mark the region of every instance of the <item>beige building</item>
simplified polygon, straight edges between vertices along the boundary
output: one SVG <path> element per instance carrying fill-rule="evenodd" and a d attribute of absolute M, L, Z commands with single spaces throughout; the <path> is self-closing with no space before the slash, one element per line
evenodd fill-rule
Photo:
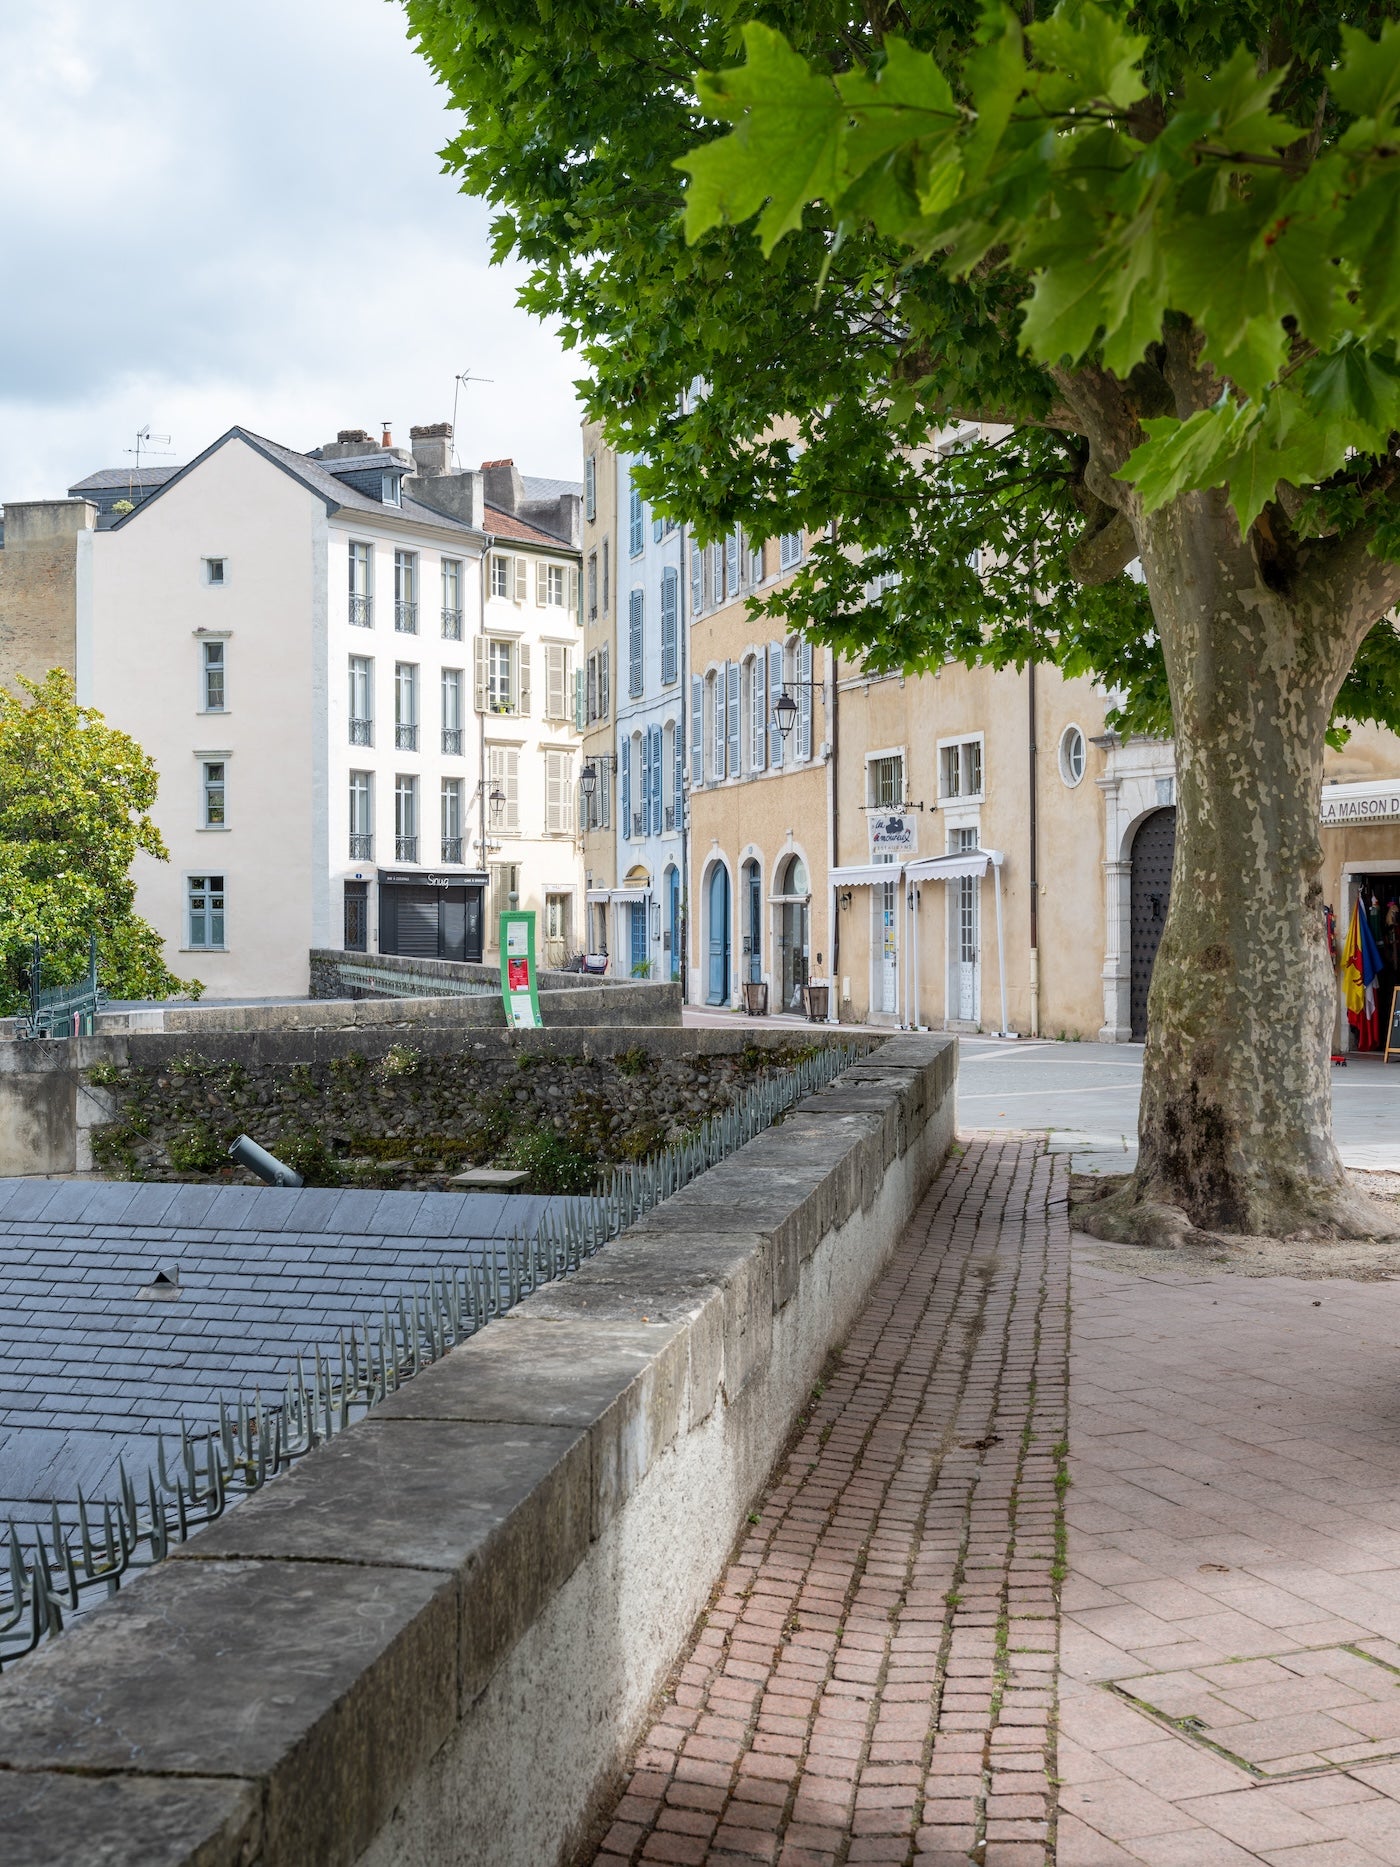
<path fill-rule="evenodd" d="M 782 637 L 747 613 L 746 598 L 770 593 L 803 562 L 804 538 L 795 533 L 754 548 L 739 533 L 702 550 L 689 543 L 689 915 L 687 959 L 691 1002 L 716 1006 L 743 1004 L 752 994 L 771 1011 L 803 1011 L 805 987 L 829 979 L 832 928 L 827 880 L 835 806 L 829 653 L 794 635 Z"/>
<path fill-rule="evenodd" d="M 49 670 L 60 667 L 75 673 L 75 657 L 79 537 L 93 530 L 98 509 L 81 497 L 60 500 L 7 502 L 0 534 L 0 679 L 0 687 L 13 689 L 17 676 L 40 682 Z"/>
<path fill-rule="evenodd" d="M 617 581 L 615 561 L 618 544 L 617 458 L 603 440 L 601 424 L 585 422 L 582 429 L 584 480 L 582 525 L 583 619 L 575 719 L 581 735 L 578 817 L 586 893 L 586 950 L 595 955 L 610 953 L 609 905 L 617 882 L 615 811 L 617 780 L 613 693 Z"/>

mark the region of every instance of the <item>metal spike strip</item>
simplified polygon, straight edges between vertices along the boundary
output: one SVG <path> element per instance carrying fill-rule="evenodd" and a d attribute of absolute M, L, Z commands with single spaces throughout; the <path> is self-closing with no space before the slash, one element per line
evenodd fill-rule
<path fill-rule="evenodd" d="M 691 1134 L 638 1162 L 614 1167 L 594 1194 L 555 1201 L 528 1238 L 512 1233 L 483 1261 L 435 1273 L 428 1283 L 381 1305 L 377 1333 L 367 1317 L 338 1336 L 334 1357 L 315 1347 L 309 1370 L 299 1354 L 278 1404 L 266 1405 L 262 1393 L 219 1402 L 217 1423 L 195 1432 L 179 1424 L 178 1452 L 169 1456 L 164 1432 L 157 1435 L 155 1467 L 146 1474 L 144 1499 L 119 1461 L 117 1496 L 98 1507 L 78 1493 L 76 1523 L 65 1531 L 54 1506 L 48 1538 L 31 1528 L 29 1553 L 14 1522 L 8 1523 L 0 1566 L 0 1671 L 63 1629 L 66 1616 L 82 1611 L 86 1597 L 116 1594 L 125 1575 L 162 1561 L 171 1547 L 222 1515 L 235 1497 L 256 1491 L 323 1441 L 332 1438 L 426 1367 L 542 1285 L 576 1271 L 629 1225 L 772 1125 L 795 1104 L 826 1085 L 860 1057 L 860 1047 L 845 1044 L 822 1048 L 792 1068 L 763 1077 Z"/>

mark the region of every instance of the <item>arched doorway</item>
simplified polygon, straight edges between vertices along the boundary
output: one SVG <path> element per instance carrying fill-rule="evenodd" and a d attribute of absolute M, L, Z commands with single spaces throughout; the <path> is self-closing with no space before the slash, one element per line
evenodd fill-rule
<path fill-rule="evenodd" d="M 809 977 L 810 911 L 810 886 L 805 864 L 800 856 L 793 854 L 780 867 L 776 893 L 779 898 L 779 1009 L 801 1010 L 802 992 Z"/>
<path fill-rule="evenodd" d="M 728 872 L 722 863 L 717 863 L 711 871 L 708 886 L 707 918 L 708 966 L 706 1003 L 714 1005 L 727 1004 L 730 998 L 731 912 L 731 892 Z"/>
<path fill-rule="evenodd" d="M 761 980 L 763 945 L 762 932 L 763 910 L 761 868 L 756 860 L 747 861 L 742 869 L 743 937 L 744 977 L 747 982 L 757 983 Z"/>
<path fill-rule="evenodd" d="M 1146 1038 L 1148 1026 L 1148 996 L 1154 964 L 1165 922 L 1170 895 L 1176 828 L 1176 807 L 1162 807 L 1144 818 L 1134 835 L 1131 852 L 1130 909 L 1130 1018 L 1132 1039 L 1140 1041 Z"/>

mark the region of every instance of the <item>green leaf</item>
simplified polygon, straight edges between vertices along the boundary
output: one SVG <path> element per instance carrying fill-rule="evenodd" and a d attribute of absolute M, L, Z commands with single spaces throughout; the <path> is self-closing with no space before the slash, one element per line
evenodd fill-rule
<path fill-rule="evenodd" d="M 1285 73 L 1277 68 L 1261 75 L 1255 55 L 1247 45 L 1241 44 L 1218 73 L 1192 76 L 1185 85 L 1185 108 L 1204 117 L 1214 130 L 1216 138 L 1230 151 L 1248 154 L 1269 154 L 1298 140 L 1300 130 L 1272 113 L 1269 107 Z"/>
<path fill-rule="evenodd" d="M 1250 423 L 1258 418 L 1259 411 L 1223 399 L 1212 408 L 1196 412 L 1184 423 L 1173 417 L 1148 418 L 1140 424 L 1148 437 L 1129 457 L 1115 477 L 1135 485 L 1148 513 L 1169 503 L 1184 491 L 1223 484 Z"/>
<path fill-rule="evenodd" d="M 1359 283 L 1360 306 L 1368 332 L 1381 337 L 1400 331 L 1400 161 L 1392 160 L 1363 185 L 1346 206 L 1338 235 L 1339 246 L 1350 255 Z"/>
<path fill-rule="evenodd" d="M 761 208 L 757 231 L 766 255 L 785 234 L 799 226 L 806 202 L 821 198 L 834 200 L 842 185 L 841 148 L 846 111 L 832 81 L 814 74 L 778 31 L 753 22 L 743 29 L 747 64 L 721 73 L 698 75 L 697 86 L 706 113 L 736 123 L 736 130 L 677 159 L 674 165 L 691 175 L 686 194 L 685 237 L 691 244 L 715 225 L 746 220 Z"/>
<path fill-rule="evenodd" d="M 1339 27 L 1344 56 L 1339 67 L 1332 72 L 1329 83 L 1331 94 L 1342 109 L 1355 116 L 1379 118 L 1390 114 L 1400 102 L 1400 25 L 1387 20 L 1381 27 L 1379 41 L 1373 40 L 1360 30 L 1345 24 Z"/>
<path fill-rule="evenodd" d="M 1000 145 L 1016 102 L 1025 89 L 1028 76 L 1021 25 L 1014 12 L 1000 0 L 987 0 L 979 23 L 976 49 L 968 56 L 963 69 L 964 81 L 976 108 L 976 123 L 963 152 L 968 176 L 978 178 L 985 175 Z"/>
<path fill-rule="evenodd" d="M 1400 364 L 1351 343 L 1330 355 L 1314 360 L 1301 373 L 1301 392 L 1308 405 L 1321 420 L 1348 425 L 1354 436 L 1353 445 L 1360 445 L 1363 437 L 1378 449 L 1384 447 L 1390 435 L 1400 429 Z"/>
<path fill-rule="evenodd" d="M 835 88 L 850 108 L 852 121 L 845 137 L 844 162 L 847 175 L 858 176 L 875 160 L 915 140 L 932 139 L 937 146 L 949 142 L 966 121 L 946 78 L 931 55 L 913 50 L 902 38 L 890 37 L 885 42 L 886 63 L 874 77 L 862 69 L 838 76 Z"/>
<path fill-rule="evenodd" d="M 1139 68 L 1148 41 L 1145 37 L 1126 32 L 1116 19 L 1090 0 L 1062 0 L 1048 19 L 1027 27 L 1027 36 L 1040 63 L 1069 79 L 1078 92 L 1078 101 L 1085 104 L 1105 99 L 1123 110 L 1147 94 Z"/>

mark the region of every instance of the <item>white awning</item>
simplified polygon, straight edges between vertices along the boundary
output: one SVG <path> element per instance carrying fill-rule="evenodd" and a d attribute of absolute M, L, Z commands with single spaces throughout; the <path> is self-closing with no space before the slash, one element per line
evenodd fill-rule
<path fill-rule="evenodd" d="M 609 898 L 613 903 L 643 903 L 650 899 L 651 895 L 650 889 L 638 888 L 620 888 L 609 891 Z"/>
<path fill-rule="evenodd" d="M 896 883 L 901 879 L 902 869 L 898 862 L 882 864 L 853 865 L 833 868 L 829 874 L 830 884 L 835 887 L 872 886 L 889 883 Z"/>
<path fill-rule="evenodd" d="M 906 864 L 904 872 L 906 879 L 916 882 L 984 877 L 989 866 L 1000 869 L 1004 859 L 1002 852 L 980 848 L 955 852 L 943 856 L 918 859 Z"/>

